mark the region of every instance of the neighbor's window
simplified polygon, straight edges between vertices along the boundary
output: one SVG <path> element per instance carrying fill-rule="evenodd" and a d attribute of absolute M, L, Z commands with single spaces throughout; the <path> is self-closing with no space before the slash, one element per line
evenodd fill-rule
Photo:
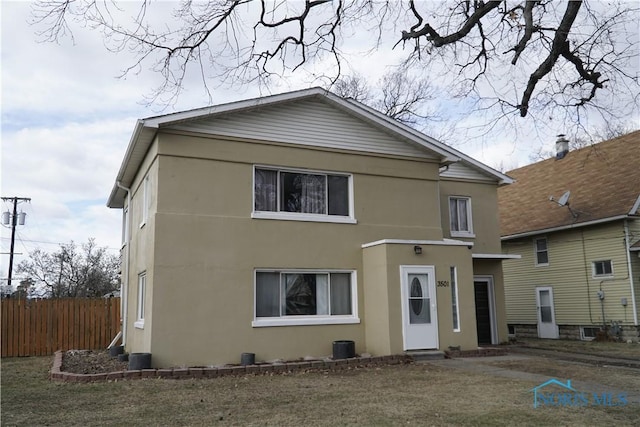
<path fill-rule="evenodd" d="M 548 265 L 549 261 L 548 253 L 547 238 L 541 238 L 539 239 L 535 239 L 534 242 L 536 262 L 536 265 Z"/>
<path fill-rule="evenodd" d="M 471 198 L 467 197 L 449 197 L 450 228 L 452 236 L 469 236 L 473 234 L 471 207 Z"/>
<path fill-rule="evenodd" d="M 460 323 L 459 314 L 458 300 L 457 277 L 457 268 L 454 266 L 450 266 L 451 286 L 452 310 L 453 316 L 453 328 L 454 332 L 459 332 L 460 328 L 459 321 Z"/>
<path fill-rule="evenodd" d="M 146 283 L 146 272 L 142 272 L 138 277 L 137 307 L 136 314 L 136 321 L 134 325 L 135 326 L 140 328 L 144 326 L 145 312 Z"/>
<path fill-rule="evenodd" d="M 602 261 L 595 261 L 592 263 L 593 273 L 593 277 L 608 276 L 613 276 L 612 264 L 612 260 L 604 260 Z"/>
<path fill-rule="evenodd" d="M 325 220 L 339 222 L 344 219 L 351 219 L 351 176 L 347 175 L 302 171 L 281 170 L 256 167 L 254 175 L 254 212 L 253 217 L 264 218 L 304 219 L 311 220 Z M 271 213 L 277 213 L 276 217 Z"/>
<path fill-rule="evenodd" d="M 355 284 L 353 272 L 264 271 L 257 271 L 255 278 L 255 318 L 254 327 L 263 325 L 272 326 L 279 324 L 352 323 L 355 318 Z"/>

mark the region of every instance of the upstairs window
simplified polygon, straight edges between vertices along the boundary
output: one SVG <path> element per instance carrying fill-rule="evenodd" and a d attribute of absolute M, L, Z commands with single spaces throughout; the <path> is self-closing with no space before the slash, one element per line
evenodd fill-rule
<path fill-rule="evenodd" d="M 612 264 L 612 260 L 605 260 L 601 261 L 595 261 L 592 263 L 593 277 L 602 277 L 613 276 Z"/>
<path fill-rule="evenodd" d="M 549 264 L 548 248 L 547 243 L 547 238 L 534 239 L 534 245 L 536 261 L 536 266 L 545 266 Z"/>
<path fill-rule="evenodd" d="M 142 227 L 146 224 L 149 214 L 150 207 L 151 201 L 151 193 L 150 178 L 148 174 L 143 181 L 142 207 L 141 218 L 141 222 L 140 227 Z"/>
<path fill-rule="evenodd" d="M 252 217 L 257 218 L 267 218 L 328 221 L 333 222 L 352 222 L 352 202 L 351 179 L 350 175 L 334 174 L 305 171 L 282 170 L 256 167 L 254 175 L 254 211 Z"/>
<path fill-rule="evenodd" d="M 450 228 L 452 236 L 462 236 L 473 237 L 473 233 L 471 209 L 471 198 L 467 197 L 459 197 L 449 197 Z"/>

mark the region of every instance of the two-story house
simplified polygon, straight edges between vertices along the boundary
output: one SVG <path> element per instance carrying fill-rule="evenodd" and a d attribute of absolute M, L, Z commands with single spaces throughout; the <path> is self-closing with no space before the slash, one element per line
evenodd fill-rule
<path fill-rule="evenodd" d="M 574 151 L 568 151 L 567 141 L 562 136 L 557 143 L 557 156 L 507 173 L 516 180 L 514 184 L 499 189 L 499 200 L 503 251 L 507 254 L 521 254 L 522 258 L 504 262 L 507 315 L 510 331 L 521 337 L 593 339 L 600 330 L 628 339 L 638 340 L 638 313 L 640 299 L 640 130 Z"/>
<path fill-rule="evenodd" d="M 137 122 L 107 206 L 123 209 L 123 337 L 127 352 L 151 352 L 154 366 L 237 364 L 242 353 L 255 353 L 257 361 L 330 355 L 333 340 L 353 340 L 358 353 L 384 355 L 419 349 L 476 349 L 480 345 L 501 343 L 507 339 L 502 272 L 502 259 L 497 214 L 497 188 L 512 179 L 429 137 L 352 100 L 343 99 L 319 88 L 298 91 L 144 119 Z"/>

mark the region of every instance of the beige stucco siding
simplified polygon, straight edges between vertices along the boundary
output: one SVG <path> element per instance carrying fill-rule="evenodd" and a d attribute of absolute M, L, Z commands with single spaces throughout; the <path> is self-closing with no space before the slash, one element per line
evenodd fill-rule
<path fill-rule="evenodd" d="M 497 184 L 465 181 L 454 181 L 450 179 L 445 179 L 440 182 L 440 198 L 443 233 L 447 237 L 451 237 L 450 225 L 449 196 L 462 196 L 471 198 L 473 231 L 476 237 L 452 237 L 474 242 L 473 252 L 481 254 L 496 254 L 501 253 L 501 245 L 499 237 L 499 219 L 497 213 Z"/>
<path fill-rule="evenodd" d="M 508 241 L 503 244 L 506 253 L 523 255 L 520 260 L 508 260 L 504 262 L 505 292 L 508 322 L 536 324 L 537 320 L 535 288 L 541 286 L 552 286 L 557 324 L 579 325 L 602 324 L 602 308 L 604 308 L 605 321 L 630 319 L 628 309 L 625 317 L 625 311 L 621 304 L 621 297 L 630 297 L 630 293 L 624 244 L 624 232 L 622 222 L 618 222 L 554 233 L 546 235 L 548 242 L 549 266 L 535 266 L 534 239 L 541 236 Z M 613 266 L 613 277 L 593 277 L 592 262 L 611 259 Z M 601 303 L 596 293 L 601 288 L 605 293 L 605 300 Z"/>
<path fill-rule="evenodd" d="M 130 189 L 131 193 L 131 206 L 127 206 L 129 213 L 130 239 L 124 250 L 123 262 L 129 262 L 128 266 L 123 266 L 123 271 L 128 272 L 128 280 L 126 292 L 127 310 L 126 350 L 135 349 L 136 352 L 151 352 L 152 311 L 154 272 L 154 256 L 157 203 L 158 171 L 157 144 L 153 143 Z M 133 327 L 137 317 L 138 291 L 138 280 L 141 273 L 146 273 L 145 315 L 144 328 Z M 148 196 L 148 214 L 146 220 L 143 219 L 144 187 L 144 181 L 147 176 L 149 180 Z"/>
<path fill-rule="evenodd" d="M 436 286 L 436 295 L 439 347 L 446 350 L 450 346 L 459 346 L 465 350 L 477 348 L 477 339 L 473 283 L 473 265 L 470 252 L 466 246 L 422 245 L 423 251 L 422 255 L 416 255 L 413 250 L 413 244 L 383 244 L 363 249 L 363 256 L 367 269 L 365 273 L 365 290 L 376 289 L 375 293 L 367 292 L 366 298 L 367 308 L 366 319 L 367 347 L 385 353 L 399 353 L 403 351 L 403 322 L 400 266 L 434 266 L 436 285 L 439 281 L 442 286 Z M 460 332 L 454 332 L 453 323 L 450 266 L 457 266 L 458 291 L 460 318 Z M 388 313 L 388 322 L 377 319 L 378 314 Z M 385 277 L 379 279 L 384 271 Z M 374 268 L 370 273 L 369 266 Z"/>
<path fill-rule="evenodd" d="M 254 352 L 259 360 L 287 359 L 306 355 L 323 356 L 331 354 L 332 340 L 354 339 L 357 352 L 366 350 L 365 328 L 361 324 L 366 315 L 363 287 L 362 244 L 385 238 L 408 239 L 442 239 L 438 213 L 437 163 L 322 151 L 230 140 L 216 140 L 163 134 L 160 139 L 158 211 L 155 215 L 155 259 L 153 283 L 153 315 L 152 342 L 153 364 L 159 366 L 178 362 L 185 365 L 202 365 L 237 361 L 241 352 Z M 273 327 L 251 327 L 254 316 L 254 271 L 261 268 L 274 269 L 350 270 L 356 272 L 359 324 Z M 252 219 L 253 171 L 254 164 L 351 173 L 353 178 L 355 217 L 357 224 L 344 224 Z"/>

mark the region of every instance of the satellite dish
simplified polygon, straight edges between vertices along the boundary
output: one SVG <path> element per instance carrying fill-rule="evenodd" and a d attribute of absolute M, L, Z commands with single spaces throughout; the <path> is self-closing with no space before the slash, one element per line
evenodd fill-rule
<path fill-rule="evenodd" d="M 560 206 L 564 206 L 568 204 L 568 202 L 570 195 L 570 191 L 566 191 L 560 198 L 557 202 Z"/>

